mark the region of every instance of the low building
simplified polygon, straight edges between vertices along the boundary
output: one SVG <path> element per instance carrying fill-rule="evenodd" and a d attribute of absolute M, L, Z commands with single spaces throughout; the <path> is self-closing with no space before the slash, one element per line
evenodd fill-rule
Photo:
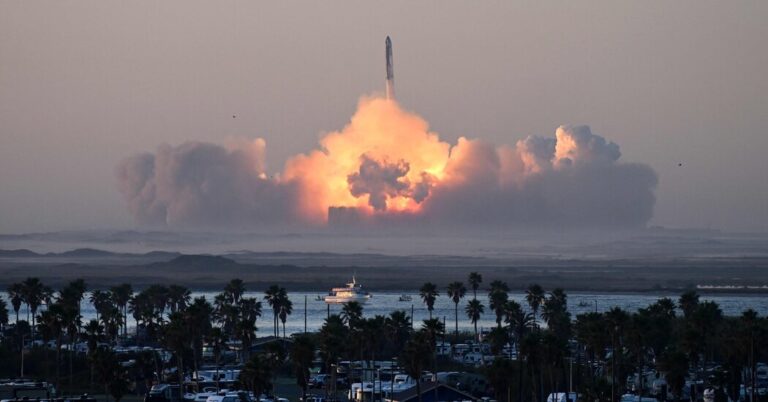
<path fill-rule="evenodd" d="M 475 401 L 478 399 L 471 395 L 455 388 L 442 383 L 428 382 L 421 382 L 421 402 L 437 402 L 460 401 Z M 415 386 L 401 392 L 393 394 L 391 399 L 385 399 L 391 402 L 418 402 L 418 397 L 417 388 Z"/>

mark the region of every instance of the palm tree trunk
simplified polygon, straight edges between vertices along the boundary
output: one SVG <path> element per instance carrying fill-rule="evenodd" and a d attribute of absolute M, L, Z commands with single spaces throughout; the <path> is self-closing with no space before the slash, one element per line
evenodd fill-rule
<path fill-rule="evenodd" d="M 555 379 L 553 366 L 552 368 L 551 364 L 549 368 L 550 384 L 550 389 L 549 393 L 559 392 L 555 384 Z"/>
<path fill-rule="evenodd" d="M 420 382 L 421 384 L 421 379 L 420 377 L 416 379 L 417 384 L 416 385 L 417 388 L 418 402 L 422 402 L 422 398 L 421 387 Z"/>
<path fill-rule="evenodd" d="M 183 359 L 182 355 L 183 351 L 180 351 L 177 358 L 177 371 L 179 382 L 180 387 L 183 388 L 184 377 L 183 368 L 184 367 L 183 363 Z"/>
<path fill-rule="evenodd" d="M 455 303 L 455 335 L 458 340 L 458 303 L 459 302 Z"/>
<path fill-rule="evenodd" d="M 220 361 L 220 353 L 217 353 L 216 356 L 216 386 L 217 392 L 220 391 L 219 369 Z"/>

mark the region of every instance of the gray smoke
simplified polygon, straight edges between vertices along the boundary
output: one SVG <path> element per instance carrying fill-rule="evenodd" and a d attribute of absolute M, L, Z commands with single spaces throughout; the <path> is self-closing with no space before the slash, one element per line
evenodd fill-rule
<path fill-rule="evenodd" d="M 294 218 L 292 200 L 296 199 L 295 191 L 291 185 L 280 185 L 264 176 L 260 168 L 263 164 L 263 142 L 255 141 L 252 146 L 229 150 L 220 146 L 206 143 L 190 142 L 174 147 L 167 145 L 160 146 L 155 154 L 146 153 L 127 158 L 120 163 L 116 169 L 119 188 L 128 205 L 128 209 L 140 224 L 201 227 L 223 225 L 238 227 L 251 227 L 267 224 L 279 224 Z"/>
<path fill-rule="evenodd" d="M 555 138 L 531 136 L 511 146 L 496 146 L 481 140 L 461 138 L 451 149 L 449 160 L 439 180 L 424 171 L 419 182 L 411 183 L 406 177 L 410 169 L 408 161 L 398 160 L 394 163 L 362 155 L 357 169 L 346 177 L 350 194 L 355 197 L 365 197 L 375 212 L 371 213 L 351 207 L 329 207 L 328 220 L 331 226 L 387 223 L 409 227 L 416 223 L 426 226 L 452 225 L 456 226 L 547 227 L 635 227 L 644 225 L 652 218 L 657 180 L 655 172 L 648 165 L 620 163 L 620 147 L 591 132 L 588 126 L 562 126 L 556 130 Z M 152 225 L 252 228 L 262 226 L 308 225 L 316 223 L 302 213 L 302 205 L 313 201 L 313 195 L 292 180 L 269 178 L 264 173 L 264 141 L 258 140 L 231 148 L 205 143 L 189 142 L 175 147 L 163 144 L 154 154 L 144 153 L 123 160 L 116 169 L 119 188 L 137 222 Z M 388 211 L 388 199 L 397 196 L 409 197 L 422 206 L 418 214 Z"/>
<path fill-rule="evenodd" d="M 404 195 L 408 195 L 410 184 L 406 177 L 410 168 L 408 163 L 402 160 L 395 163 L 379 162 L 365 155 L 361 155 L 360 164 L 358 171 L 348 176 L 347 180 L 350 192 L 355 197 L 359 197 L 367 195 L 369 200 L 369 205 L 378 211 L 385 211 L 387 207 L 386 201 L 388 197 L 394 197 Z"/>
<path fill-rule="evenodd" d="M 424 205 L 425 215 L 432 221 L 461 224 L 472 223 L 535 226 L 578 226 L 631 227 L 642 226 L 652 217 L 657 179 L 655 172 L 648 165 L 619 163 L 619 146 L 591 133 L 588 126 L 562 126 L 557 130 L 555 139 L 532 136 L 518 142 L 515 148 L 496 147 L 479 140 L 462 140 L 454 149 L 447 171 L 459 180 L 448 180 L 449 185 L 436 186 Z"/>

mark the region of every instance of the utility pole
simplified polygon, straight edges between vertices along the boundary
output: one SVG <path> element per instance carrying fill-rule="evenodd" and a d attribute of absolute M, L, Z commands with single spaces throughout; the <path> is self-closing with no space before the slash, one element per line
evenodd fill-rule
<path fill-rule="evenodd" d="M 307 333 L 307 295 L 305 295 L 304 298 L 304 333 Z"/>

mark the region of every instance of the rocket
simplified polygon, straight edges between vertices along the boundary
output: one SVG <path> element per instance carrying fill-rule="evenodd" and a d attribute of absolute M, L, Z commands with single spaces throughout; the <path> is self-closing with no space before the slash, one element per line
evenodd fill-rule
<path fill-rule="evenodd" d="M 394 100 L 395 96 L 394 89 L 394 70 L 393 61 L 392 44 L 391 40 L 388 35 L 385 41 L 386 53 L 386 98 Z"/>

